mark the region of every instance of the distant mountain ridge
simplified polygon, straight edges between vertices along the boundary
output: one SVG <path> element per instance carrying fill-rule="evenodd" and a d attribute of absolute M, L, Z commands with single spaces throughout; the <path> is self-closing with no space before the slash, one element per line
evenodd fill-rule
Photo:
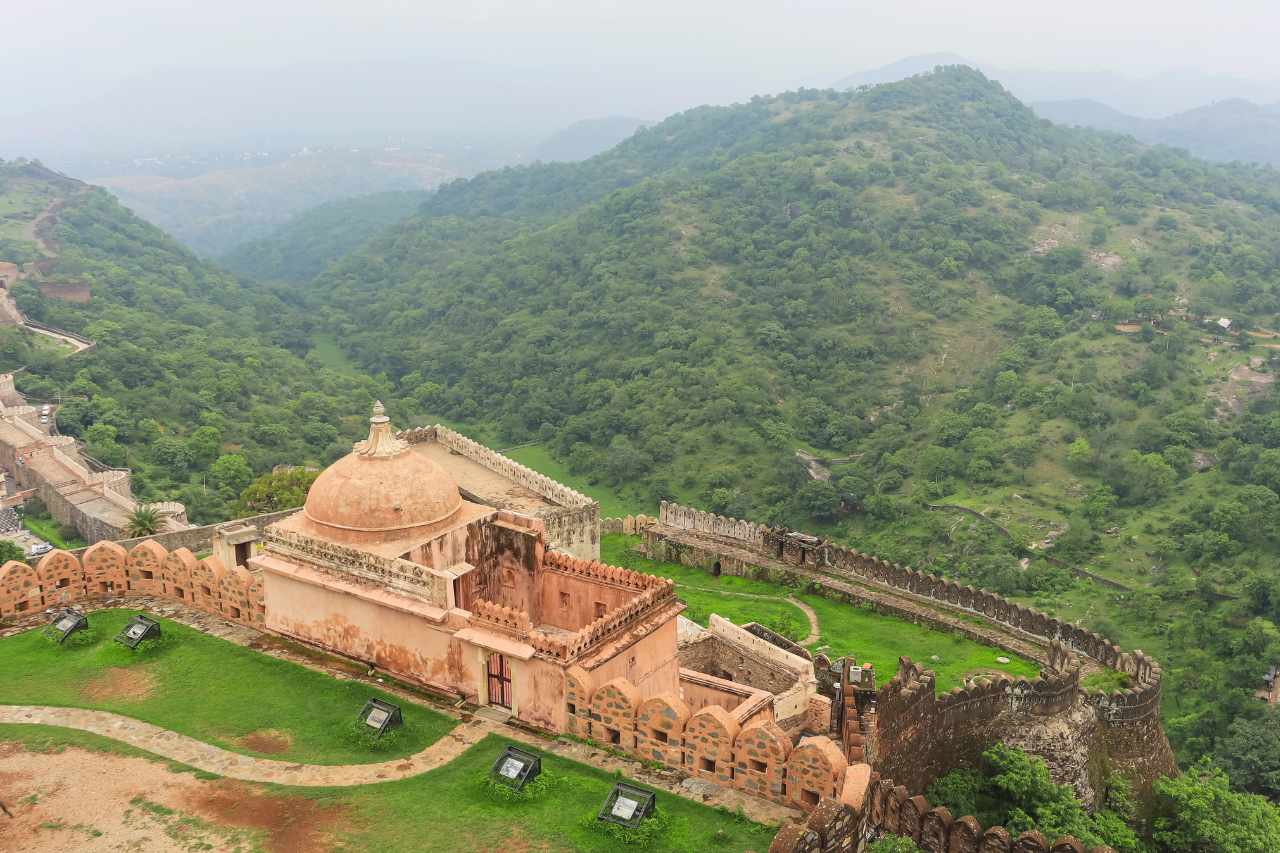
<path fill-rule="evenodd" d="M 651 125 L 652 121 L 626 116 L 608 116 L 578 121 L 552 135 L 539 144 L 534 152 L 534 159 L 543 162 L 573 162 L 587 159 L 605 151 L 629 137 L 641 128 Z"/>
<path fill-rule="evenodd" d="M 929 71 L 940 65 L 967 65 L 998 81 L 1016 97 L 1027 103 L 1080 100 L 1093 100 L 1124 113 L 1147 118 L 1156 118 L 1186 111 L 1224 100 L 1245 99 L 1258 103 L 1280 102 L 1280 81 L 1263 81 L 1185 70 L 1175 70 L 1140 78 L 1109 71 L 1061 71 L 1021 68 L 1004 68 L 951 53 L 934 53 L 910 57 L 877 68 L 851 74 L 834 83 L 835 88 L 848 88 L 892 82 Z"/>
<path fill-rule="evenodd" d="M 1168 145 L 1185 149 L 1198 156 L 1221 161 L 1243 161 L 1280 164 L 1280 104 L 1261 105 L 1239 98 L 1221 101 L 1160 119 L 1145 118 L 1124 113 L 1099 102 L 1087 99 L 1036 103 L 1031 105 L 1038 115 L 1061 124 L 1087 127 L 1130 135 L 1143 142 Z"/>

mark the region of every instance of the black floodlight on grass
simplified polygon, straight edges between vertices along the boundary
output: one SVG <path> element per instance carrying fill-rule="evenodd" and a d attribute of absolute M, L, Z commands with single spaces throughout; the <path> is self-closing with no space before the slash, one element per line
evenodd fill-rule
<path fill-rule="evenodd" d="M 366 704 L 360 714 L 359 720 L 366 726 L 376 731 L 379 736 L 392 727 L 402 725 L 401 709 L 397 705 L 374 698 L 370 698 Z"/>
<path fill-rule="evenodd" d="M 56 612 L 44 632 L 45 636 L 56 641 L 60 645 L 73 633 L 78 630 L 87 629 L 89 625 L 86 615 L 70 607 Z"/>
<path fill-rule="evenodd" d="M 652 815 L 656 808 L 656 798 L 653 792 L 618 781 L 614 786 L 598 815 L 598 820 L 611 822 L 629 828 L 637 828 L 644 820 Z"/>
<path fill-rule="evenodd" d="M 115 640 L 132 649 L 136 649 L 140 643 L 147 639 L 158 638 L 161 632 L 159 623 L 139 613 L 116 635 Z"/>
<path fill-rule="evenodd" d="M 492 767 L 491 774 L 494 779 L 518 791 L 540 774 L 540 757 L 512 745 L 507 745 L 505 749 L 498 757 Z"/>

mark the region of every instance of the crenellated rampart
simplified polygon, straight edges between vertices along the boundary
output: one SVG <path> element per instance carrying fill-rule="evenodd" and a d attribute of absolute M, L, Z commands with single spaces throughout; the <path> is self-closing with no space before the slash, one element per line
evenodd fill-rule
<path fill-rule="evenodd" d="M 1140 651 L 1126 652 L 1102 636 L 988 592 L 890 562 L 801 533 L 768 528 L 664 502 L 657 521 L 642 530 L 649 556 L 680 562 L 710 571 L 772 578 L 804 585 L 836 600 L 866 602 L 877 609 L 1039 659 L 1043 669 L 1038 679 L 982 678 L 938 697 L 932 673 L 904 659 L 897 674 L 876 693 L 874 715 L 863 718 L 851 714 L 844 719 L 841 740 L 851 760 L 865 756 L 877 769 L 918 791 L 947 771 L 974 763 L 984 748 L 1036 726 L 1037 718 L 1066 718 L 1085 708 L 1089 720 L 1072 724 L 1098 728 L 1099 736 L 1085 748 L 1104 751 L 1114 767 L 1130 776 L 1140 798 L 1147 794 L 1156 777 L 1177 771 L 1158 716 L 1162 675 L 1159 665 Z M 1113 692 L 1083 690 L 1077 653 L 1128 676 L 1129 687 Z"/>
<path fill-rule="evenodd" d="M 258 628 L 265 622 L 262 579 L 240 566 L 224 567 L 215 555 L 198 560 L 189 549 L 181 547 L 171 552 L 153 540 L 143 540 L 127 550 L 116 542 L 102 541 L 84 550 L 81 556 L 57 549 L 43 556 L 35 566 L 13 560 L 0 567 L 0 617 L 31 618 L 46 609 L 133 595 L 168 597 L 204 611 Z"/>
<path fill-rule="evenodd" d="M 855 773 L 851 767 L 843 800 L 826 799 L 801 822 L 784 826 L 774 838 L 768 853 L 821 853 L 859 850 L 867 840 L 885 835 L 897 835 L 907 838 L 926 853 L 1087 853 L 1084 845 L 1071 835 L 1051 840 L 1035 829 L 1017 834 L 997 825 L 986 829 L 972 816 L 955 818 L 945 806 L 932 806 L 923 795 L 910 795 L 909 789 L 877 773 Z M 1115 853 L 1110 847 L 1093 847 L 1088 853 Z"/>

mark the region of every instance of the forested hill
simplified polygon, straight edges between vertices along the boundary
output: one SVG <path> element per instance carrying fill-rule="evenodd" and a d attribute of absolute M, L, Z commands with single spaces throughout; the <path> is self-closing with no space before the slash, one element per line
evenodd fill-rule
<path fill-rule="evenodd" d="M 306 282 L 318 275 L 330 263 L 358 246 L 389 226 L 413 214 L 429 196 L 428 191 L 392 191 L 331 201 L 297 214 L 268 236 L 241 244 L 218 260 L 220 264 L 234 272 L 262 281 Z"/>
<path fill-rule="evenodd" d="M 1171 150 L 1037 120 L 1030 110 L 972 69 L 954 68 L 861 92 L 801 91 L 726 108 L 698 108 L 638 132 L 615 149 L 584 162 L 503 170 L 444 187 L 420 214 L 329 268 L 308 290 L 310 313 L 367 369 L 398 387 L 398 418 L 456 422 L 502 446 L 535 440 L 571 470 L 649 509 L 660 497 L 682 499 L 719 512 L 820 530 L 865 549 L 1021 598 L 1157 655 L 1167 666 L 1169 729 L 1183 758 L 1218 751 L 1226 763 L 1246 749 L 1226 743 L 1277 739 L 1252 694 L 1279 651 L 1280 399 L 1272 391 L 1273 337 L 1280 301 L 1280 177 L 1270 169 L 1208 164 Z M 1061 565 L 1081 566 L 1129 590 L 1076 581 Z M 961 505 L 984 513 L 1008 532 L 926 504 Z M 814 481 L 796 458 L 797 449 L 818 457 Z"/>
<path fill-rule="evenodd" d="M 361 430 L 362 411 L 388 388 L 303 358 L 310 347 L 305 317 L 265 288 L 246 289 L 229 273 L 200 260 L 163 233 L 125 210 L 108 192 L 77 183 L 68 193 L 52 179 L 33 181 L 28 165 L 0 163 L 0 209 L 12 209 L 24 200 L 36 199 L 42 209 L 46 199 L 59 202 L 41 228 L 50 254 L 42 282 L 88 286 L 90 300 L 84 304 L 45 297 L 36 285 L 23 281 L 14 294 L 27 317 L 81 333 L 97 343 L 85 353 L 23 362 L 24 350 L 3 349 L 3 370 L 30 367 L 18 375 L 19 387 L 34 400 L 50 400 L 64 394 L 57 421 L 62 432 L 82 438 L 91 454 L 109 465 L 133 467 L 133 489 L 142 500 L 176 499 L 186 503 L 192 520 L 205 523 L 231 518 L 235 501 L 253 476 L 281 463 L 326 462 L 349 449 L 349 440 Z"/>

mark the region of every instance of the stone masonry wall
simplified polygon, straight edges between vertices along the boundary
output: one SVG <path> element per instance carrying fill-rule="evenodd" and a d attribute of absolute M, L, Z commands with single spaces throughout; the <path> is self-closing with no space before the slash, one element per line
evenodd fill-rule
<path fill-rule="evenodd" d="M 781 827 L 769 849 L 769 853 L 828 853 L 832 851 L 859 851 L 867 841 L 885 835 L 897 835 L 910 839 L 919 849 L 928 853 L 1086 853 L 1086 848 L 1073 836 L 1064 836 L 1051 841 L 1035 830 L 1015 835 L 1002 827 L 983 828 L 973 816 L 954 818 L 946 807 L 933 807 L 922 795 L 911 796 L 906 788 L 874 773 L 867 774 L 859 768 L 850 768 L 842 798 L 826 798 L 803 821 Z M 1106 846 L 1092 848 L 1091 853 L 1115 853 Z"/>
<path fill-rule="evenodd" d="M 131 593 L 170 597 L 219 616 L 259 628 L 265 621 L 262 580 L 242 567 L 225 568 L 213 555 L 198 561 L 189 549 L 180 547 L 171 552 L 153 540 L 143 540 L 127 550 L 116 542 L 102 541 L 84 550 L 81 556 L 57 549 L 43 556 L 35 567 L 13 560 L 0 567 L 0 617 L 26 617 L 48 608 L 119 597 Z"/>
<path fill-rule="evenodd" d="M 682 697 L 668 693 L 640 702 L 638 689 L 624 678 L 616 678 L 590 691 L 588 675 L 574 668 L 567 673 L 565 696 L 569 733 L 619 748 L 644 760 L 656 761 L 693 776 L 807 811 L 816 807 L 823 797 L 839 796 L 848 764 L 838 745 L 825 736 L 805 738 L 795 747 L 790 736 L 773 721 L 751 722 L 741 728 L 731 712 L 717 705 L 708 705 L 691 714 Z"/>
<path fill-rule="evenodd" d="M 298 508 L 286 510 L 190 528 L 131 539 L 117 540 L 118 544 L 128 548 L 147 540 L 155 541 L 168 549 L 186 548 L 197 553 L 211 548 L 213 538 L 218 529 L 232 524 L 253 526 L 260 536 L 267 526 L 296 513 Z M 70 551 L 77 556 L 81 556 L 89 549 L 88 547 Z"/>
<path fill-rule="evenodd" d="M 723 572 L 749 576 L 773 570 L 769 566 L 795 567 L 797 581 L 815 585 L 821 593 L 837 599 L 851 599 L 848 582 L 838 589 L 826 581 L 843 579 L 903 596 L 903 616 L 920 622 L 919 608 L 907 607 L 912 598 L 923 599 L 947 609 L 976 616 L 1047 647 L 1046 663 L 1059 662 L 1076 652 L 1129 676 L 1131 687 L 1110 693 L 1082 690 L 1077 673 L 1055 676 L 1046 671 L 1040 679 L 966 688 L 935 698 L 932 675 L 912 665 L 879 691 L 871 762 L 919 791 L 937 775 L 963 763 L 997 735 L 990 723 L 1006 712 L 1039 716 L 1062 713 L 1081 700 L 1094 711 L 1114 764 L 1134 782 L 1136 796 L 1144 798 L 1157 777 L 1177 771 L 1158 716 L 1162 674 L 1157 663 L 1140 651 L 1128 653 L 1099 635 L 982 590 L 875 558 L 810 536 L 771 529 L 664 503 L 657 524 L 644 532 L 651 555 L 709 569 L 717 563 Z M 689 531 L 691 539 L 678 541 L 667 532 Z M 936 628 L 964 632 L 964 628 L 939 621 Z M 894 613 L 881 594 L 877 607 Z"/>

